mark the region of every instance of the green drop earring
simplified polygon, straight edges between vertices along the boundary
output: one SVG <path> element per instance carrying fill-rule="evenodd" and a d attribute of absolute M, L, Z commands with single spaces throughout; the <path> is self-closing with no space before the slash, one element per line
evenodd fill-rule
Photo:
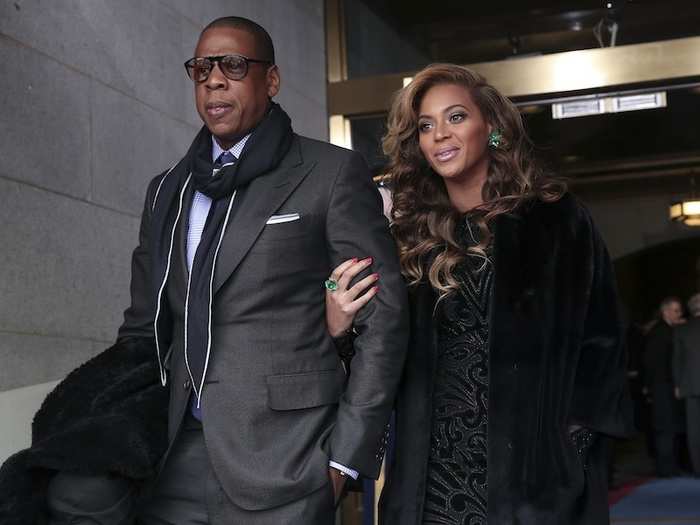
<path fill-rule="evenodd" d="M 503 140 L 503 136 L 500 130 L 495 129 L 488 135 L 488 147 L 494 149 L 498 149 L 502 144 Z"/>

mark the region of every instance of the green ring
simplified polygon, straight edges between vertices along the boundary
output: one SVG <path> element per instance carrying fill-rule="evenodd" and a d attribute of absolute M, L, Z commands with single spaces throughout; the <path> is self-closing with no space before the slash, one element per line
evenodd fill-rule
<path fill-rule="evenodd" d="M 335 280 L 331 279 L 327 279 L 324 283 L 326 289 L 332 292 L 333 291 L 337 290 L 338 286 L 338 284 Z"/>

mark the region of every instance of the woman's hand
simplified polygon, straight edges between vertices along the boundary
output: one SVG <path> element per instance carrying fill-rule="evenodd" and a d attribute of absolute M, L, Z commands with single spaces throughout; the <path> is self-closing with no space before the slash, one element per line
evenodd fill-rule
<path fill-rule="evenodd" d="M 335 338 L 341 336 L 351 328 L 356 314 L 378 292 L 379 288 L 375 283 L 380 279 L 377 273 L 372 274 L 360 280 L 348 289 L 349 282 L 363 270 L 369 267 L 372 262 L 372 257 L 360 260 L 356 259 L 347 260 L 333 270 L 330 279 L 337 283 L 337 290 L 326 290 L 326 317 L 329 334 Z"/>

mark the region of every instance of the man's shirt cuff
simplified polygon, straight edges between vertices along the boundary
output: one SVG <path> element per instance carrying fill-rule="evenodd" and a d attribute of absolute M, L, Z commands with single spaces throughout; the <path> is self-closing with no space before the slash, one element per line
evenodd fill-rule
<path fill-rule="evenodd" d="M 358 472 L 345 466 L 330 460 L 329 466 L 338 470 L 353 478 L 355 480 L 357 480 L 359 476 Z"/>

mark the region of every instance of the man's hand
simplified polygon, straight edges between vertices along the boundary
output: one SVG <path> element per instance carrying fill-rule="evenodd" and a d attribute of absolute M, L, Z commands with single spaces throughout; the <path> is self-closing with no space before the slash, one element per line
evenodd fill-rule
<path fill-rule="evenodd" d="M 343 495 L 343 492 L 347 478 L 345 474 L 338 470 L 330 466 L 329 471 L 329 475 L 335 496 L 334 501 L 337 506 L 340 499 Z"/>

